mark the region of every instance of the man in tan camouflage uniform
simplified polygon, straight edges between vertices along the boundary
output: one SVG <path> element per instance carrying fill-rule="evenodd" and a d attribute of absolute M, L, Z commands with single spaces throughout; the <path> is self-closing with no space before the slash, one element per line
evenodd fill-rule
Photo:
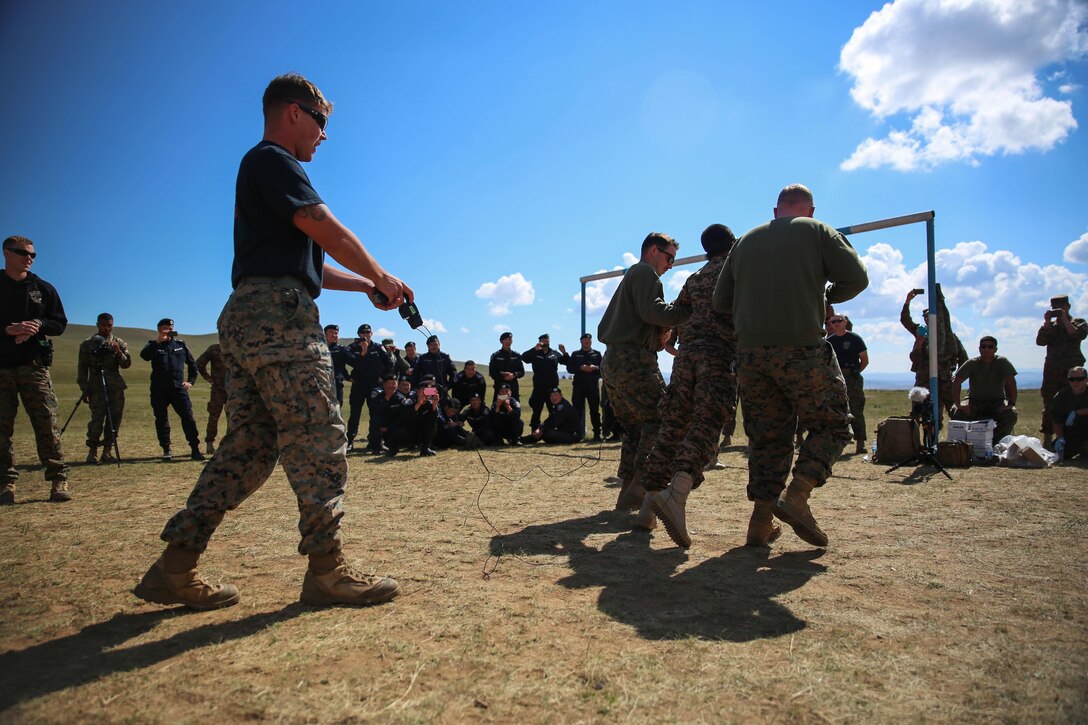
<path fill-rule="evenodd" d="M 658 365 L 657 354 L 664 346 L 663 332 L 686 321 L 691 315 L 691 302 L 683 293 L 676 303 L 665 303 L 660 276 L 672 267 L 679 245 L 668 235 L 655 232 L 648 235 L 642 243 L 640 261 L 628 269 L 612 297 L 598 327 L 598 339 L 607 345 L 601 368 L 602 376 L 613 409 L 625 431 L 618 475 L 623 480 L 616 509 L 638 509 L 646 493 L 643 484 L 637 480 L 637 473 L 654 442 L 660 423 L 658 407 L 665 392 L 665 384 Z"/>
<path fill-rule="evenodd" d="M 227 398 L 225 383 L 226 367 L 219 343 L 214 343 L 196 359 L 197 371 L 211 386 L 209 400 L 207 406 L 208 418 L 205 441 L 208 455 L 213 455 L 215 448 L 215 443 L 218 432 L 218 422 Z"/>
<path fill-rule="evenodd" d="M 1046 347 L 1041 390 L 1043 405 L 1041 431 L 1044 435 L 1044 446 L 1051 448 L 1053 441 L 1053 424 L 1050 407 L 1055 395 L 1067 386 L 1067 373 L 1070 368 L 1084 365 L 1085 359 L 1079 344 L 1088 337 L 1088 322 L 1081 318 L 1072 318 L 1070 314 L 1071 307 L 1068 296 L 1059 296 L 1051 299 L 1049 308 L 1044 314 L 1044 321 L 1037 334 L 1036 345 Z"/>
<path fill-rule="evenodd" d="M 732 369 L 736 354 L 736 341 L 731 314 L 714 311 L 712 297 L 719 275 L 735 239 L 731 229 L 716 223 L 704 230 L 700 239 L 709 261 L 685 281 L 683 291 L 691 301 L 692 317 L 676 329 L 679 345 L 666 395 L 659 406 L 661 425 L 645 465 L 643 479 L 647 494 L 635 524 L 651 530 L 654 526 L 654 512 L 661 516 L 671 538 L 680 546 L 686 548 L 692 544 L 685 523 L 685 505 L 688 492 L 701 484 L 705 467 L 715 458 L 722 429 L 735 415 L 736 380 Z"/>
<path fill-rule="evenodd" d="M 68 467 L 64 459 L 56 420 L 58 406 L 48 368 L 52 361 L 52 343 L 45 336 L 58 336 L 64 332 L 67 321 L 60 298 L 53 286 L 29 270 L 36 256 L 33 242 L 25 237 L 11 236 L 3 241 L 4 273 L 0 275 L 0 326 L 4 334 L 0 336 L 0 506 L 15 503 L 15 483 L 19 475 L 13 460 L 12 436 L 20 399 L 25 407 L 34 432 L 37 452 L 43 466 L 46 480 L 51 482 L 50 502 L 64 502 L 72 500 L 67 484 Z"/>
<path fill-rule="evenodd" d="M 811 218 L 815 210 L 812 193 L 799 183 L 782 189 L 771 221 L 746 233 L 731 251 L 714 293 L 715 309 L 733 312 L 738 342 L 737 372 L 750 445 L 748 496 L 755 504 L 748 531 L 749 545 L 767 544 L 776 537 L 774 515 L 791 525 L 798 537 L 816 546 L 827 546 L 827 538 L 813 516 L 807 502 L 813 488 L 823 485 L 851 435 L 846 386 L 833 350 L 824 338 L 825 305 L 852 299 L 869 285 L 864 265 L 844 236 L 828 225 Z M 808 431 L 799 452 L 789 487 L 783 492 L 793 456 L 793 436 L 798 425 Z"/>
<path fill-rule="evenodd" d="M 115 437 L 120 428 L 125 404 L 125 391 L 127 386 L 119 370 L 131 368 L 132 360 L 126 342 L 113 334 L 114 319 L 110 313 L 100 313 L 97 319 L 97 333 L 80 344 L 77 363 L 77 383 L 83 395 L 82 400 L 89 405 L 91 416 L 88 423 L 86 444 L 88 448 L 87 464 L 98 464 L 97 448 L 101 443 L 102 449 L 101 463 L 115 462 L 112 452 L 116 443 Z"/>
<path fill-rule="evenodd" d="M 364 575 L 348 564 L 341 552 L 340 524 L 347 473 L 346 434 L 333 384 L 331 360 L 314 300 L 323 288 L 365 293 L 380 310 L 394 309 L 412 296 L 410 288 L 379 265 L 351 231 L 334 217 L 312 186 L 300 163 L 310 161 L 326 136 L 324 130 L 333 107 L 315 85 L 298 74 L 289 74 L 272 79 L 263 96 L 264 138 L 241 160 L 236 187 L 232 292 L 217 323 L 226 367 L 228 432 L 200 476 L 184 507 L 167 522 L 161 537 L 169 546 L 133 591 L 138 597 L 161 604 L 181 604 L 201 610 L 231 606 L 240 599 L 236 587 L 210 584 L 195 571 L 197 561 L 222 518 L 265 483 L 279 462 L 296 494 L 299 509 L 300 553 L 310 557 L 300 599 L 305 604 L 378 604 L 399 594 L 399 585 L 393 579 Z M 325 263 L 326 253 L 351 272 Z"/>

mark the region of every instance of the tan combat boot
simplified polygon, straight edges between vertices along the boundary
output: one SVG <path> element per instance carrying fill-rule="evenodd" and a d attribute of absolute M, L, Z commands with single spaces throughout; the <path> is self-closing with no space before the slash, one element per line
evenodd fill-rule
<path fill-rule="evenodd" d="M 171 545 L 150 568 L 133 591 L 134 595 L 146 601 L 159 604 L 181 604 L 193 609 L 204 611 L 232 606 L 238 603 L 240 597 L 237 589 L 232 585 L 212 585 L 196 571 L 196 562 L 200 555 Z"/>
<path fill-rule="evenodd" d="M 754 505 L 754 509 L 751 516 L 747 533 L 746 546 L 755 547 L 767 546 L 779 538 L 782 532 L 781 527 L 774 520 L 774 502 L 766 501 L 757 501 Z"/>
<path fill-rule="evenodd" d="M 309 567 L 306 573 L 300 598 L 301 602 L 308 605 L 323 606 L 339 604 L 360 605 L 372 605 L 387 602 L 399 594 L 400 585 L 392 578 L 372 576 L 360 572 L 346 562 L 341 551 L 325 555 L 309 555 Z"/>
<path fill-rule="evenodd" d="M 649 531 L 656 529 L 657 525 L 657 517 L 652 509 L 651 503 L 652 495 L 648 494 L 644 498 L 635 520 L 635 527 Z"/>
<path fill-rule="evenodd" d="M 815 520 L 807 503 L 812 490 L 815 486 L 814 482 L 804 477 L 795 475 L 785 492 L 775 503 L 774 515 L 791 526 L 796 534 L 804 541 L 818 547 L 827 547 L 828 539 Z"/>
<path fill-rule="evenodd" d="M 646 495 L 646 491 L 639 479 L 637 473 L 632 480 L 623 484 L 615 506 L 615 510 L 629 510 L 633 511 L 639 509 Z"/>
<path fill-rule="evenodd" d="M 690 548 L 692 540 L 686 528 L 686 500 L 693 484 L 692 475 L 686 472 L 677 472 L 670 483 L 669 488 L 649 496 L 653 510 L 662 521 L 671 539 L 679 546 L 683 548 Z"/>
<path fill-rule="evenodd" d="M 703 470 L 707 472 L 719 470 L 723 470 L 727 467 L 720 462 L 718 454 L 715 454 L 712 460 L 707 464 Z"/>
<path fill-rule="evenodd" d="M 53 481 L 49 501 L 57 503 L 62 502 L 67 502 L 72 500 L 72 496 L 68 489 L 67 481 Z"/>

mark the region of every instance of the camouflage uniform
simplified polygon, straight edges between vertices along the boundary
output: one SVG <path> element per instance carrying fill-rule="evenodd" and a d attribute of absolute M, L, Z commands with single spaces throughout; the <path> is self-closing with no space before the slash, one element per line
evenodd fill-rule
<path fill-rule="evenodd" d="M 750 446 L 748 496 L 753 501 L 775 500 L 784 489 L 794 450 L 794 433 L 798 424 L 808 432 L 799 452 L 792 474 L 810 479 L 818 486 L 822 486 L 831 473 L 832 465 L 851 438 L 849 410 L 845 382 L 830 343 L 817 346 L 790 347 L 764 346 L 739 350 L 737 372 L 745 412 L 753 411 L 746 419 L 746 429 L 750 430 Z"/>
<path fill-rule="evenodd" d="M 712 304 L 712 294 L 727 255 L 723 254 L 710 260 L 686 281 L 684 286 L 692 302 L 692 317 L 677 329 L 680 345 L 666 394 L 659 405 L 660 429 L 645 465 L 643 484 L 648 491 L 665 489 L 675 472 L 687 472 L 693 477 L 693 489 L 703 481 L 703 469 L 715 458 L 722 429 L 735 422 L 736 379 L 732 370 L 736 354 L 736 342 L 731 313 L 715 313 Z"/>
<path fill-rule="evenodd" d="M 1076 334 L 1070 335 L 1061 322 L 1045 322 L 1038 332 L 1036 342 L 1037 346 L 1045 346 L 1047 351 L 1044 365 L 1041 391 L 1043 406 L 1041 432 L 1051 434 L 1053 429 L 1050 405 L 1057 393 L 1068 386 L 1067 375 L 1071 368 L 1085 365 L 1085 358 L 1080 349 L 1080 342 L 1088 337 L 1088 322 L 1081 318 L 1071 318 Z"/>
<path fill-rule="evenodd" d="M 0 477 L 0 489 L 14 490 L 19 474 L 14 465 L 12 439 L 20 398 L 33 427 L 38 457 L 44 467 L 44 478 L 53 483 L 66 483 L 68 476 L 68 467 L 64 460 L 59 432 L 56 422 L 58 407 L 48 368 L 40 361 L 33 361 L 16 367 L 0 368 Z"/>
<path fill-rule="evenodd" d="M 88 423 L 86 445 L 92 449 L 103 446 L 109 451 L 114 445 L 113 432 L 120 429 L 125 402 L 125 391 L 127 386 L 119 370 L 131 368 L 132 360 L 126 342 L 117 336 L 110 335 L 105 342 L 116 342 L 120 349 L 120 356 L 111 352 L 103 355 L 94 355 L 92 337 L 80 343 L 77 366 L 77 383 L 83 395 L 88 398 L 91 417 Z M 104 374 L 105 395 L 103 391 L 103 377 L 98 370 L 99 363 Z M 107 424 L 111 419 L 114 431 L 110 430 Z M 109 414 L 107 418 L 107 397 Z"/>
<path fill-rule="evenodd" d="M 211 384 L 210 396 L 207 406 L 208 418 L 205 442 L 211 444 L 216 440 L 218 432 L 218 421 L 227 399 L 226 388 L 226 364 L 223 358 L 220 344 L 216 343 L 210 346 L 196 361 L 197 368 L 200 375 Z"/>
<path fill-rule="evenodd" d="M 938 365 L 938 399 L 942 410 L 951 413 L 951 409 L 959 404 L 958 395 L 958 386 L 953 383 L 953 374 L 958 367 L 968 360 L 968 356 L 960 340 L 951 327 L 949 313 L 939 284 L 937 285 L 938 307 L 937 319 L 938 329 L 938 349 L 937 353 Z M 911 371 L 915 373 L 915 386 L 930 389 L 929 338 L 919 335 L 920 324 L 914 322 L 910 315 L 909 300 L 902 306 L 900 319 L 901 323 L 915 338 L 915 343 L 909 355 L 911 363 Z"/>
<path fill-rule="evenodd" d="M 319 320 L 317 305 L 301 283 L 291 277 L 272 278 L 243 278 L 229 299 L 218 321 L 220 341 L 228 372 L 226 377 L 228 430 L 216 455 L 207 463 L 184 508 L 171 518 L 161 535 L 165 542 L 200 554 L 227 511 L 235 508 L 267 480 L 279 460 L 297 497 L 300 514 L 300 554 L 332 554 L 340 549 L 340 520 L 343 515 L 342 498 L 347 477 L 346 434 L 333 387 L 331 360 Z"/>
<path fill-rule="evenodd" d="M 638 463 L 644 461 L 654 443 L 660 426 L 659 405 L 666 391 L 656 354 L 638 343 L 613 343 L 608 346 L 602 362 L 602 374 L 614 414 L 624 429 L 618 476 L 628 482 L 632 480 L 638 468 Z"/>

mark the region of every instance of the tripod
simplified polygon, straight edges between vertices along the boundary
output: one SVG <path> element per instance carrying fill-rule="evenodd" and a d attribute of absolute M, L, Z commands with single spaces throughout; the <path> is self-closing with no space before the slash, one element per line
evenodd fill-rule
<path fill-rule="evenodd" d="M 106 452 L 113 451 L 116 455 L 116 461 L 119 468 L 122 460 L 119 448 L 117 430 L 113 418 L 105 375 L 105 370 L 101 363 L 97 363 L 96 369 L 99 375 L 106 415 L 106 420 L 110 434 L 109 442 L 104 447 Z"/>
<path fill-rule="evenodd" d="M 935 467 L 950 480 L 954 480 L 937 458 L 936 453 L 936 427 L 931 414 L 923 416 L 921 420 L 915 418 L 922 430 L 923 436 L 923 445 L 920 451 L 914 455 L 898 463 L 885 471 L 886 474 L 894 471 L 903 466 L 910 464 L 919 465 L 930 465 Z"/>

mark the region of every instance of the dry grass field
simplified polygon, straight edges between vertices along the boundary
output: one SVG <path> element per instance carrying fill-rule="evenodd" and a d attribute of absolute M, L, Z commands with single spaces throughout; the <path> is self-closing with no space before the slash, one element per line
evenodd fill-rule
<path fill-rule="evenodd" d="M 219 612 L 195 613 L 146 605 L 129 592 L 159 551 L 161 525 L 182 504 L 202 464 L 158 461 L 142 363 L 135 363 L 122 439 L 123 466 L 72 465 L 73 503 L 49 505 L 25 415 L 18 419 L 16 454 L 22 470 L 17 505 L 0 510 L 0 722 L 555 722 L 1085 722 L 1088 713 L 1088 468 L 1073 466 L 1031 471 L 981 467 L 952 471 L 952 482 L 927 468 L 894 471 L 845 456 L 812 504 L 832 543 L 815 551 L 788 531 L 771 549 L 744 548 L 746 459 L 739 445 L 721 456 L 728 469 L 712 473 L 689 501 L 693 548 L 678 550 L 664 533 L 633 534 L 630 515 L 611 511 L 617 491 L 601 482 L 617 467 L 616 444 L 441 452 L 436 458 L 351 456 L 344 533 L 346 551 L 366 569 L 399 578 L 405 593 L 390 604 L 372 608 L 311 609 L 297 603 L 305 562 L 297 553 L 296 504 L 282 472 L 225 520 L 200 565 L 204 575 L 239 586 L 242 603 Z M 904 393 L 873 393 L 868 422 L 903 411 Z M 73 460 L 82 461 L 85 410 L 79 410 L 64 440 Z M 1020 432 L 1035 428 L 1037 393 L 1022 395 Z M 65 418 L 75 400 L 67 373 L 56 373 Z M 198 423 L 203 426 L 206 386 L 197 386 Z"/>

